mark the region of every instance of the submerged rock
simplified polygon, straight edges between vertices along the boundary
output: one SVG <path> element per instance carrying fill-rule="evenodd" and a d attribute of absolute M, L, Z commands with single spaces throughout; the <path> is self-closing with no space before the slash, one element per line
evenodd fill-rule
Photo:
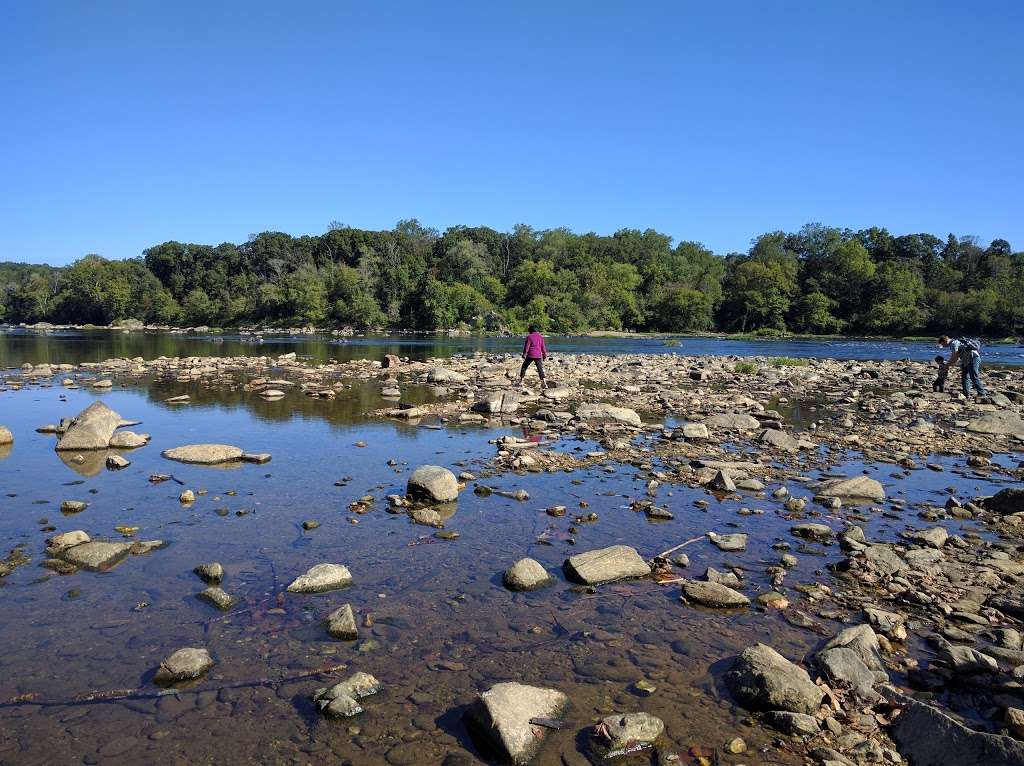
<path fill-rule="evenodd" d="M 598 730 L 607 741 L 611 750 L 620 750 L 635 744 L 646 744 L 655 742 L 664 732 L 665 728 L 664 722 L 659 718 L 644 712 L 622 714 L 614 714 L 603 718 Z"/>
<path fill-rule="evenodd" d="M 224 576 L 224 571 L 222 565 L 217 562 L 211 562 L 202 564 L 194 568 L 194 573 L 207 583 L 215 584 L 219 584 L 222 580 Z"/>
<path fill-rule="evenodd" d="M 525 591 L 537 589 L 550 584 L 553 579 L 539 562 L 530 558 L 523 558 L 517 562 L 510 568 L 504 572 L 503 581 L 506 587 L 515 591 Z"/>
<path fill-rule="evenodd" d="M 414 499 L 444 503 L 458 500 L 458 482 L 454 474 L 449 470 L 443 467 L 434 465 L 424 465 L 416 469 L 407 481 L 407 494 Z"/>
<path fill-rule="evenodd" d="M 682 591 L 687 601 L 711 608 L 740 608 L 750 605 L 749 598 L 727 586 L 716 582 L 704 582 L 693 580 L 687 580 L 682 585 Z"/>
<path fill-rule="evenodd" d="M 238 599 L 232 596 L 218 586 L 211 586 L 197 594 L 197 598 L 210 604 L 223 611 L 227 611 L 234 607 L 237 603 Z"/>
<path fill-rule="evenodd" d="M 878 481 L 865 476 L 859 476 L 849 479 L 837 479 L 828 481 L 823 484 L 820 491 L 821 496 L 829 498 L 833 497 L 843 500 L 873 500 L 880 501 L 885 499 L 885 491 L 883 487 Z"/>
<path fill-rule="evenodd" d="M 93 571 L 105 571 L 114 567 L 129 555 L 131 551 L 131 544 L 126 543 L 103 541 L 89 541 L 62 550 L 59 554 L 61 558 L 77 567 Z"/>
<path fill-rule="evenodd" d="M 358 636 L 357 626 L 354 613 L 350 604 L 345 604 L 332 611 L 325 619 L 325 624 L 328 632 L 332 637 L 343 640 L 355 640 Z"/>
<path fill-rule="evenodd" d="M 122 423 L 122 417 L 101 401 L 95 401 L 72 420 L 57 442 L 55 449 L 59 451 L 106 449 L 115 431 Z"/>
<path fill-rule="evenodd" d="M 154 681 L 159 684 L 169 684 L 196 679 L 203 675 L 212 667 L 214 663 L 208 651 L 204 648 L 187 647 L 177 650 L 161 663 L 154 676 Z"/>
<path fill-rule="evenodd" d="M 574 581 L 592 585 L 630 578 L 644 577 L 650 574 L 651 569 L 634 548 L 624 545 L 617 545 L 590 551 L 570 557 L 564 562 L 563 566 L 566 576 Z"/>
<path fill-rule="evenodd" d="M 744 650 L 736 659 L 725 677 L 729 689 L 741 705 L 752 710 L 782 710 L 797 713 L 812 714 L 817 712 L 824 694 L 811 680 L 807 672 L 788 660 L 772 648 L 760 643 Z"/>
<path fill-rule="evenodd" d="M 345 587 L 352 584 L 353 579 L 348 568 L 340 564 L 328 563 L 322 563 L 312 567 L 304 574 L 298 577 L 288 586 L 287 591 L 295 593 L 320 593 Z"/>
<path fill-rule="evenodd" d="M 210 443 L 208 444 L 193 444 L 165 450 L 160 454 L 165 458 L 189 464 L 212 465 L 241 460 L 243 453 L 242 449 L 231 445 Z"/>
<path fill-rule="evenodd" d="M 534 718 L 558 718 L 568 705 L 568 696 L 554 689 L 536 687 L 514 682 L 498 683 L 479 696 L 467 712 L 468 722 L 482 738 L 490 744 L 501 761 L 519 766 L 529 763 L 540 747 L 547 733 L 548 729 L 529 723 Z"/>

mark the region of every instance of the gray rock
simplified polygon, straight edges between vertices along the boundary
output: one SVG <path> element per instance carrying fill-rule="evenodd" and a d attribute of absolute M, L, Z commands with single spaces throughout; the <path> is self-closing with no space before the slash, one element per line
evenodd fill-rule
<path fill-rule="evenodd" d="M 709 533 L 709 537 L 712 543 L 722 550 L 728 552 L 740 552 L 746 549 L 748 538 L 747 534 L 739 533 L 720 535 Z"/>
<path fill-rule="evenodd" d="M 894 575 L 906 569 L 906 564 L 889 546 L 883 545 L 872 545 L 865 548 L 863 552 L 864 557 L 870 566 L 882 574 L 889 575 Z"/>
<path fill-rule="evenodd" d="M 222 565 L 218 562 L 211 562 L 202 564 L 194 568 L 194 573 L 207 583 L 215 584 L 219 584 L 222 580 L 224 576 L 224 571 Z"/>
<path fill-rule="evenodd" d="M 147 434 L 138 434 L 134 432 L 125 430 L 115 432 L 109 440 L 108 446 L 117 449 L 134 449 L 144 446 L 149 443 L 151 437 Z"/>
<path fill-rule="evenodd" d="M 164 458 L 190 464 L 213 465 L 241 460 L 243 449 L 234 446 L 223 444 L 205 444 L 193 444 L 165 450 L 161 453 Z"/>
<path fill-rule="evenodd" d="M 946 642 L 942 642 L 937 656 L 949 665 L 954 673 L 961 675 L 970 675 L 978 673 L 998 673 L 998 662 L 992 657 L 968 646 L 956 645 Z"/>
<path fill-rule="evenodd" d="M 750 601 L 746 596 L 724 585 L 714 582 L 704 582 L 693 580 L 687 580 L 682 583 L 682 591 L 687 601 L 711 608 L 741 608 L 749 605 Z"/>
<path fill-rule="evenodd" d="M 407 484 L 407 494 L 414 499 L 444 503 L 456 501 L 458 497 L 458 483 L 454 473 L 444 467 L 433 465 L 425 465 L 417 468 L 410 477 Z"/>
<path fill-rule="evenodd" d="M 304 574 L 295 579 L 287 588 L 288 592 L 299 593 L 320 593 L 345 587 L 352 584 L 353 579 L 348 568 L 340 564 L 328 563 L 322 563 L 312 567 Z"/>
<path fill-rule="evenodd" d="M 736 485 L 731 476 L 727 471 L 720 469 L 713 477 L 709 483 L 710 488 L 723 492 L 732 492 L 736 490 Z"/>
<path fill-rule="evenodd" d="M 685 423 L 680 429 L 684 438 L 690 440 L 701 440 L 708 439 L 710 435 L 707 425 L 703 423 Z"/>
<path fill-rule="evenodd" d="M 865 476 L 858 476 L 850 479 L 835 479 L 824 483 L 819 492 L 822 497 L 835 497 L 844 500 L 873 500 L 880 501 L 885 498 L 885 490 L 878 481 Z"/>
<path fill-rule="evenodd" d="M 271 453 L 263 452 L 243 452 L 240 458 L 242 462 L 254 464 L 264 464 L 269 463 L 272 459 Z"/>
<path fill-rule="evenodd" d="M 539 562 L 530 558 L 523 558 L 517 562 L 510 568 L 504 572 L 503 581 L 506 587 L 515 591 L 524 591 L 533 590 L 550 584 L 553 579 Z"/>
<path fill-rule="evenodd" d="M 827 525 L 815 523 L 801 523 L 791 527 L 791 532 L 796 536 L 809 539 L 822 540 L 830 539 L 834 535 L 834 531 Z"/>
<path fill-rule="evenodd" d="M 92 571 L 105 571 L 114 567 L 130 554 L 131 544 L 125 543 L 102 541 L 90 541 L 64 549 L 59 555 L 64 560 L 80 568 Z"/>
<path fill-rule="evenodd" d="M 66 500 L 61 502 L 60 509 L 62 514 L 74 514 L 82 512 L 88 507 L 88 503 L 84 501 L 72 500 Z"/>
<path fill-rule="evenodd" d="M 514 682 L 498 683 L 479 696 L 468 711 L 468 723 L 485 739 L 489 742 L 502 761 L 519 766 L 529 763 L 541 746 L 548 730 L 530 723 L 532 718 L 558 718 L 568 706 L 568 699 L 566 695 L 554 689 L 536 687 Z"/>
<path fill-rule="evenodd" d="M 639 428 L 642 424 L 640 416 L 634 410 L 605 403 L 583 403 L 577 409 L 576 414 L 577 418 L 591 422 L 617 422 Z"/>
<path fill-rule="evenodd" d="M 837 647 L 819 652 L 815 657 L 816 663 L 823 675 L 833 688 L 847 688 L 851 689 L 862 698 L 869 701 L 878 698 L 872 689 L 876 681 L 875 674 L 867 667 L 856 652 L 848 647 Z"/>
<path fill-rule="evenodd" d="M 877 636 L 869 625 L 861 624 L 843 630 L 827 641 L 822 648 L 822 651 L 836 648 L 848 648 L 854 651 L 868 669 L 882 674 L 877 679 L 884 681 L 887 676 L 880 652 L 880 647 Z"/>
<path fill-rule="evenodd" d="M 737 413 L 722 413 L 713 415 L 704 422 L 709 428 L 727 430 L 731 430 L 747 432 L 755 430 L 760 427 L 760 422 L 755 418 L 747 414 Z"/>
<path fill-rule="evenodd" d="M 644 577 L 650 574 L 650 568 L 634 548 L 622 544 L 590 551 L 570 557 L 563 564 L 564 572 L 569 579 L 586 584 L 599 584 L 622 579 Z"/>
<path fill-rule="evenodd" d="M 800 441 L 784 431 L 772 429 L 767 429 L 761 433 L 758 437 L 759 442 L 776 448 L 783 451 L 793 453 L 799 452 L 801 445 Z"/>
<path fill-rule="evenodd" d="M 933 548 L 942 548 L 945 544 L 949 536 L 947 531 L 941 527 L 934 527 L 929 529 L 915 532 L 911 535 L 911 539 L 919 544 L 926 545 Z"/>
<path fill-rule="evenodd" d="M 613 714 L 602 719 L 602 725 L 599 730 L 607 736 L 608 745 L 611 750 L 619 750 L 638 743 L 646 744 L 655 742 L 664 732 L 665 726 L 661 719 L 644 712 L 622 714 Z"/>
<path fill-rule="evenodd" d="M 120 470 L 129 466 L 130 465 L 130 461 L 120 455 L 115 454 L 113 455 L 108 455 L 105 462 L 106 466 L 109 470 Z"/>
<path fill-rule="evenodd" d="M 1009 435 L 1024 436 L 1024 420 L 1017 413 L 1010 411 L 999 411 L 986 413 L 970 421 L 967 426 L 967 430 L 976 433 L 996 435 Z"/>
<path fill-rule="evenodd" d="M 813 714 L 817 712 L 824 694 L 811 680 L 806 671 L 794 664 L 770 647 L 763 644 L 757 644 L 744 650 L 737 658 L 725 677 L 727 685 L 740 704 L 751 710 L 782 710 L 797 713 Z"/>
<path fill-rule="evenodd" d="M 313 695 L 313 702 L 324 714 L 330 717 L 350 717 L 363 712 L 363 708 L 356 700 L 378 693 L 382 687 L 381 683 L 373 676 L 363 672 L 357 672 L 348 679 L 328 688 L 317 689 Z"/>
<path fill-rule="evenodd" d="M 437 510 L 430 508 L 417 508 L 412 510 L 411 517 L 417 524 L 439 528 L 443 526 L 442 518 L 440 514 Z"/>
<path fill-rule="evenodd" d="M 159 684 L 169 684 L 196 679 L 203 675 L 215 664 L 206 648 L 194 648 L 190 647 L 177 650 L 161 663 L 154 676 L 154 681 Z"/>
<path fill-rule="evenodd" d="M 122 423 L 122 417 L 101 401 L 95 401 L 73 419 L 58 441 L 55 448 L 58 451 L 89 450 L 106 449 L 115 431 Z"/>
<path fill-rule="evenodd" d="M 69 548 L 89 542 L 90 538 L 88 534 L 82 530 L 75 530 L 55 535 L 47 540 L 47 553 L 52 556 L 57 556 Z"/>
<path fill-rule="evenodd" d="M 514 392 L 509 391 L 507 392 L 494 392 L 485 396 L 473 405 L 472 410 L 478 412 L 489 414 L 512 414 L 519 408 L 520 398 L 518 394 Z"/>
<path fill-rule="evenodd" d="M 712 567 L 708 567 L 705 572 L 705 580 L 709 582 L 716 583 L 730 588 L 737 589 L 741 588 L 743 584 L 739 577 L 734 572 L 722 572 Z"/>
<path fill-rule="evenodd" d="M 356 640 L 358 633 L 354 612 L 350 604 L 344 604 L 327 615 L 325 622 L 328 633 L 335 638 L 343 640 Z"/>
<path fill-rule="evenodd" d="M 971 730 L 939 710 L 905 695 L 890 686 L 881 690 L 889 700 L 903 707 L 903 713 L 896 718 L 889 731 L 901 754 L 915 766 L 1018 766 L 1024 763 L 1024 744 L 1009 737 L 983 733 Z"/>
<path fill-rule="evenodd" d="M 197 598 L 206 602 L 223 611 L 227 611 L 234 607 L 237 603 L 238 599 L 232 596 L 218 586 L 210 586 L 197 594 Z"/>
<path fill-rule="evenodd" d="M 465 375 L 457 372 L 439 367 L 434 367 L 428 372 L 427 379 L 427 383 L 442 384 L 451 384 L 464 383 L 467 379 Z"/>
<path fill-rule="evenodd" d="M 814 716 L 806 714 L 783 711 L 768 711 L 762 719 L 769 725 L 785 734 L 797 736 L 814 736 L 820 732 L 820 724 Z"/>

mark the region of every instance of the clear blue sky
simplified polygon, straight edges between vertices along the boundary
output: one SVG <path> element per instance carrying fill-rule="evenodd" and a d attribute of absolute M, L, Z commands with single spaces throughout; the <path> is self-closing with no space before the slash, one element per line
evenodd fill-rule
<path fill-rule="evenodd" d="M 745 250 L 754 234 L 813 221 L 855 228 L 881 224 L 895 233 L 975 234 L 985 241 L 999 236 L 1024 249 L 1024 2 L 964 2 L 553 2 L 137 2 L 4 2 L 0 36 L 0 225 L 4 232 L 0 259 L 64 264 L 92 251 L 113 258 L 137 256 L 149 245 L 171 239 L 208 243 L 240 241 L 261 230 L 320 234 L 333 219 L 362 228 L 388 228 L 408 216 L 440 229 L 461 223 L 506 229 L 517 223 L 608 233 L 623 227 L 656 228 L 677 238 L 701 240 L 718 252 Z"/>

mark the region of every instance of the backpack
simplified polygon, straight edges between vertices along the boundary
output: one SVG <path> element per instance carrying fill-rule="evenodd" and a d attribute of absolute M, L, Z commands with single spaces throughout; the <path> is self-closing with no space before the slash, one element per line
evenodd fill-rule
<path fill-rule="evenodd" d="M 980 353 L 982 346 L 981 341 L 976 338 L 961 337 L 958 340 L 968 351 Z"/>

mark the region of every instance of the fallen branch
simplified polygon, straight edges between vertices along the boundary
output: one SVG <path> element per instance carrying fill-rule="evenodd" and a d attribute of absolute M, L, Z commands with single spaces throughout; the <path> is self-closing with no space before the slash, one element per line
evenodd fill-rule
<path fill-rule="evenodd" d="M 693 538 L 671 548 L 657 555 L 655 558 L 664 558 L 676 551 L 691 544 L 705 539 L 704 535 Z"/>

